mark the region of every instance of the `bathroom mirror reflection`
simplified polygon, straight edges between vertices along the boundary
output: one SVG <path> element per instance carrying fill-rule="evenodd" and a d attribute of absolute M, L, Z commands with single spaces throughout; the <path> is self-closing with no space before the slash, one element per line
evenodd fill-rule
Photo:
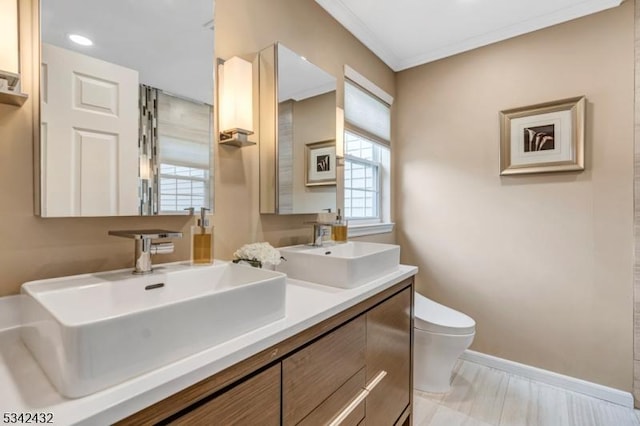
<path fill-rule="evenodd" d="M 304 57 L 281 44 L 276 42 L 259 53 L 260 114 L 260 201 L 261 213 L 290 214 L 308 214 L 336 208 L 336 78 L 310 62 Z"/>
<path fill-rule="evenodd" d="M 40 108 L 40 140 L 36 142 L 36 151 L 40 205 L 35 209 L 42 217 L 121 216 L 168 214 L 185 214 L 184 208 L 212 207 L 213 194 L 212 169 L 214 32 L 213 27 L 214 0 L 191 0 L 187 2 L 144 0 L 40 0 L 41 43 Z"/>

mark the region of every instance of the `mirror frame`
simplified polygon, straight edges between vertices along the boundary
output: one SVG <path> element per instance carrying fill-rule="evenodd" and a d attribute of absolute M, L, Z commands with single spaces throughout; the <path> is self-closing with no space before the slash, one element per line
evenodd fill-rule
<path fill-rule="evenodd" d="M 259 194 L 260 214 L 278 214 L 279 198 L 278 189 L 279 185 L 278 172 L 279 168 L 278 147 L 278 128 L 276 121 L 278 106 L 277 91 L 278 69 L 278 51 L 277 47 L 278 43 L 275 43 L 260 51 L 257 57 L 259 81 L 258 89 L 259 97 L 259 133 L 260 137 L 259 144 Z"/>
<path fill-rule="evenodd" d="M 41 167 L 42 163 L 41 152 L 41 66 L 41 37 L 40 6 L 41 0 L 30 0 L 31 14 L 31 64 L 32 68 L 31 83 L 31 92 L 30 96 L 32 100 L 33 110 L 32 109 L 33 137 L 32 143 L 33 149 L 33 172 L 34 214 L 42 218 L 42 203 L 41 190 L 42 186 Z"/>

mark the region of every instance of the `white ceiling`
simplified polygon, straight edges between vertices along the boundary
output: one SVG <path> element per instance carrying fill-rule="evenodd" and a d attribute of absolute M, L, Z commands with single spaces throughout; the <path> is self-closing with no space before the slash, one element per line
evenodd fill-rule
<path fill-rule="evenodd" d="M 41 29 L 43 42 L 51 44 L 139 71 L 140 82 L 180 96 L 212 104 L 213 90 L 213 63 L 214 37 L 213 26 L 214 0 L 82 0 L 42 0 L 41 5 Z M 74 33 L 88 37 L 94 42 L 93 46 L 83 47 L 69 41 L 67 36 Z"/>
<path fill-rule="evenodd" d="M 278 47 L 278 101 L 281 102 L 291 99 L 298 101 L 302 100 L 336 90 L 336 78 L 283 45 L 279 42 Z"/>
<path fill-rule="evenodd" d="M 620 5 L 623 0 L 394 0 L 315 0 L 330 14 L 395 71 L 399 71 L 459 53 Z"/>

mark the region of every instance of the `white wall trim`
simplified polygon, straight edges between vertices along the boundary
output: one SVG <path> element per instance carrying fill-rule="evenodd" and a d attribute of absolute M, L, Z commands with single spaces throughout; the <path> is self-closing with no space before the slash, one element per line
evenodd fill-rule
<path fill-rule="evenodd" d="M 358 237 L 392 232 L 395 224 L 393 223 L 377 223 L 373 224 L 351 225 L 348 226 L 348 237 Z"/>
<path fill-rule="evenodd" d="M 622 0 L 585 0 L 571 6 L 540 15 L 529 17 L 522 21 L 515 23 L 442 46 L 436 46 L 429 50 L 421 52 L 416 55 L 399 57 L 391 46 L 357 16 L 348 5 L 346 0 L 315 0 L 323 8 L 393 70 L 397 72 L 487 45 L 585 16 L 618 6 L 622 3 Z"/>
<path fill-rule="evenodd" d="M 500 370 L 536 381 L 593 397 L 629 408 L 634 408 L 634 401 L 631 393 L 591 382 L 542 369 L 493 356 L 470 350 L 466 350 L 461 356 L 461 359 Z"/>
<path fill-rule="evenodd" d="M 576 19 L 619 6 L 623 2 L 619 0 L 588 0 L 578 4 L 545 14 L 531 17 L 523 21 L 515 23 L 444 46 L 434 48 L 412 57 L 406 57 L 390 65 L 397 72 L 488 45 Z"/>
<path fill-rule="evenodd" d="M 316 2 L 338 21 L 344 28 L 348 28 L 351 33 L 392 69 L 400 61 L 394 51 L 388 47 L 386 43 L 379 39 L 375 32 L 369 29 L 355 13 L 341 0 L 316 0 Z"/>
<path fill-rule="evenodd" d="M 365 89 L 385 102 L 389 105 L 393 105 L 394 98 L 360 73 L 348 65 L 344 64 L 344 74 L 347 78 L 356 83 Z"/>

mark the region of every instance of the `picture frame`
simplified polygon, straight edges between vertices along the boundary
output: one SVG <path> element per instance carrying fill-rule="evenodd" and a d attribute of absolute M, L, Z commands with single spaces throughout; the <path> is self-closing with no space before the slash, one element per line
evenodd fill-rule
<path fill-rule="evenodd" d="M 585 170 L 584 159 L 585 127 L 586 99 L 584 96 L 570 98 L 506 110 L 500 112 L 500 175 L 512 175 L 555 172 L 580 171 Z"/>
<path fill-rule="evenodd" d="M 335 140 L 329 140 L 305 144 L 305 186 L 325 186 L 336 185 L 336 151 Z"/>

